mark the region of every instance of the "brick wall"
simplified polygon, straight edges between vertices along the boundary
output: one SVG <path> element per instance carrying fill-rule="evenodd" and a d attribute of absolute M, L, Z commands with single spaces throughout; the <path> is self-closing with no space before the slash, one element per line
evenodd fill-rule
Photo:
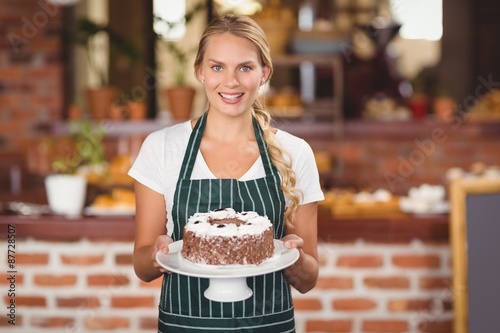
<path fill-rule="evenodd" d="M 500 142 L 500 122 L 480 123 L 467 121 L 458 125 L 456 123 L 446 124 L 430 120 L 420 123 L 351 122 L 346 124 L 346 133 L 341 145 L 331 136 L 320 136 L 312 129 L 302 135 L 311 145 L 316 152 L 323 152 L 331 156 L 333 170 L 342 165 L 342 172 L 334 176 L 323 174 L 323 181 L 332 186 L 351 186 L 379 188 L 386 188 L 397 194 L 406 194 L 410 187 L 425 183 L 436 184 L 447 184 L 446 171 L 453 167 L 460 167 L 469 172 L 473 163 L 480 162 L 488 166 L 500 166 L 500 155 L 497 148 Z"/>
<path fill-rule="evenodd" d="M 0 0 L 0 193 L 10 191 L 11 194 L 18 194 L 22 185 L 16 174 L 24 173 L 25 165 L 24 149 L 28 144 L 27 139 L 35 133 L 37 129 L 62 118 L 63 102 L 63 63 L 61 53 L 61 37 L 62 21 L 60 8 L 45 4 L 44 0 Z M 31 181 L 23 177 L 26 184 Z"/>
<path fill-rule="evenodd" d="M 449 244 L 427 244 L 417 241 L 407 244 L 369 244 L 359 240 L 355 243 L 320 243 L 319 248 L 321 266 L 319 282 L 316 288 L 304 295 L 294 292 L 296 312 L 297 332 L 331 333 L 335 332 L 358 333 L 388 333 L 392 332 L 431 333 L 450 333 L 452 319 L 450 281 L 451 276 Z M 29 333 L 48 332 L 115 332 L 128 333 L 155 332 L 160 280 L 147 284 L 142 282 L 135 276 L 131 262 L 132 242 L 92 242 L 85 240 L 70 243 L 27 240 L 18 240 L 16 248 L 17 271 L 16 280 L 16 327 L 6 323 L 9 282 L 6 273 L 6 255 L 0 256 L 0 288 L 1 298 L 0 331 Z M 0 248 L 6 250 L 7 244 L 2 240 Z"/>
<path fill-rule="evenodd" d="M 61 10 L 57 7 L 48 5 L 42 0 L 0 0 L 0 148 L 9 147 L 20 147 L 38 123 L 48 123 L 62 118 L 63 96 L 63 65 L 61 53 L 61 31 L 62 27 Z"/>

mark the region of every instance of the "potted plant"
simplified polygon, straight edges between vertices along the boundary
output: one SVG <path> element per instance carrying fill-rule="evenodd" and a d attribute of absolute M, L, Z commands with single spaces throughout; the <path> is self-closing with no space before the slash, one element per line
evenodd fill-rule
<path fill-rule="evenodd" d="M 104 172 L 106 163 L 105 161 L 103 141 L 105 132 L 101 125 L 96 125 L 87 121 L 75 121 L 70 123 L 70 132 L 68 135 L 45 139 L 46 151 L 49 152 L 48 156 L 52 173 L 45 177 L 45 186 L 49 207 L 54 213 L 72 217 L 80 215 L 85 203 L 87 184 L 87 179 L 92 176 Z"/>
<path fill-rule="evenodd" d="M 438 122 L 443 122 L 447 123 L 452 121 L 455 112 L 456 104 L 455 100 L 446 89 L 440 84 L 436 83 L 436 87 L 434 89 L 432 99 L 432 110 Z"/>
<path fill-rule="evenodd" d="M 116 49 L 120 57 L 131 63 L 136 63 L 140 57 L 139 52 L 135 45 L 112 30 L 108 25 L 96 23 L 85 18 L 78 21 L 72 34 L 72 38 L 75 43 L 85 48 L 89 68 L 92 73 L 99 80 L 98 87 L 92 88 L 87 88 L 86 93 L 87 100 L 92 119 L 99 120 L 107 117 L 113 103 L 118 98 L 118 88 L 109 85 L 107 69 L 110 63 L 117 63 L 116 59 L 111 61 L 100 59 L 96 52 L 102 48 L 98 36 L 103 34 L 107 35 L 109 42 L 109 46 Z"/>
<path fill-rule="evenodd" d="M 173 118 L 180 120 L 188 119 L 192 111 L 193 102 L 195 94 L 195 88 L 187 84 L 186 75 L 188 72 L 188 62 L 189 58 L 196 50 L 196 48 L 186 49 L 185 44 L 180 41 L 176 41 L 170 40 L 162 34 L 158 33 L 156 35 L 159 44 L 164 46 L 166 50 L 172 57 L 175 63 L 170 67 L 174 69 L 173 78 L 173 84 L 165 89 L 168 105 Z M 174 22 L 167 21 L 157 16 L 154 17 L 155 22 L 160 22 L 170 30 L 182 23 L 188 25 L 196 15 L 200 11 L 205 8 L 204 4 L 200 2 L 185 14 L 182 20 Z"/>

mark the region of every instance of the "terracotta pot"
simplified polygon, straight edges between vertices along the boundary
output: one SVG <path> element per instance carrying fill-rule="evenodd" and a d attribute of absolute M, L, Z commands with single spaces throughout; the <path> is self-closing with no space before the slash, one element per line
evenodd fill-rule
<path fill-rule="evenodd" d="M 442 97 L 434 99 L 433 104 L 433 110 L 435 114 L 438 121 L 445 122 L 451 122 L 453 119 L 454 112 L 456 104 L 455 100 L 449 97 Z"/>
<path fill-rule="evenodd" d="M 173 118 L 179 120 L 186 120 L 190 117 L 192 110 L 195 93 L 195 89 L 191 87 L 172 87 L 166 89 L 167 100 L 169 105 L 169 108 Z"/>
<path fill-rule="evenodd" d="M 129 119 L 132 120 L 141 120 L 146 118 L 147 108 L 147 106 L 145 102 L 128 101 L 129 115 Z"/>
<path fill-rule="evenodd" d="M 127 104 L 123 103 L 113 102 L 109 110 L 107 118 L 118 121 L 123 120 L 127 118 L 129 114 L 129 109 Z"/>
<path fill-rule="evenodd" d="M 87 101 L 90 112 L 91 118 L 95 120 L 100 120 L 104 119 L 108 117 L 112 106 L 118 95 L 118 89 L 114 87 L 103 87 L 95 89 L 89 88 L 86 91 Z"/>
<path fill-rule="evenodd" d="M 68 119 L 73 120 L 78 120 L 82 119 L 84 114 L 83 110 L 80 106 L 76 105 L 72 105 L 68 107 Z"/>

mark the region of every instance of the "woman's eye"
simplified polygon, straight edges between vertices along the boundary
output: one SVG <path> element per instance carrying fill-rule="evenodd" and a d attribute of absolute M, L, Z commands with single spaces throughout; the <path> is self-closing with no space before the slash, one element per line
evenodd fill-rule
<path fill-rule="evenodd" d="M 212 68 L 216 71 L 221 71 L 222 69 L 223 68 L 219 65 L 214 65 Z"/>
<path fill-rule="evenodd" d="M 242 66 L 241 70 L 244 72 L 247 72 L 251 70 L 252 69 L 248 66 Z"/>

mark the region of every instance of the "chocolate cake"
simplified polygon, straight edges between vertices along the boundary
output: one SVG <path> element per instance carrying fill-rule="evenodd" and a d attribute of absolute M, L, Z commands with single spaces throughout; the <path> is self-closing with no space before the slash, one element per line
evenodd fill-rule
<path fill-rule="evenodd" d="M 261 263 L 272 256 L 274 251 L 273 226 L 267 217 L 259 215 L 255 212 L 235 212 L 231 207 L 205 213 L 197 213 L 190 217 L 184 229 L 182 249 L 181 253 L 183 257 L 195 263 L 214 265 L 230 265 L 234 264 L 247 265 L 256 265 Z"/>

